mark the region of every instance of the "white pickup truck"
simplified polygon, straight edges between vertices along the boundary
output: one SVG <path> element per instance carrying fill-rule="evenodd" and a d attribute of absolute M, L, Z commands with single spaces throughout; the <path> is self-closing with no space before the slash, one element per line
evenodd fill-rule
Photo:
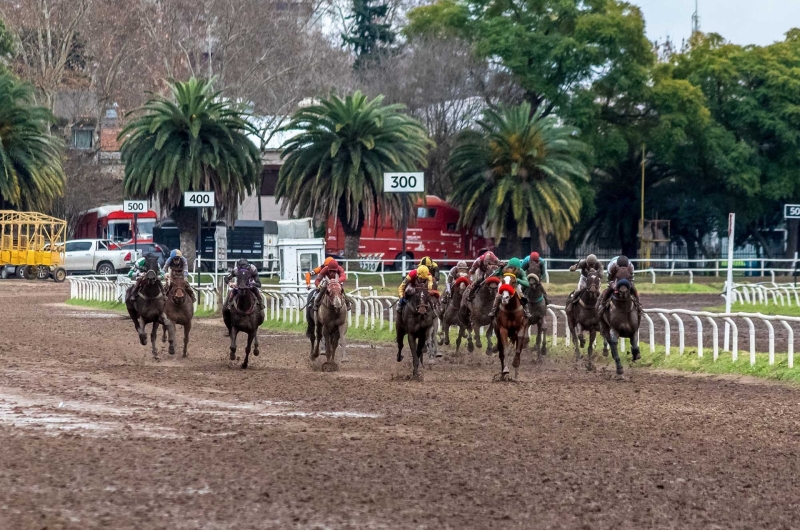
<path fill-rule="evenodd" d="M 128 250 L 121 250 L 111 240 L 99 239 L 68 240 L 65 245 L 65 259 L 64 268 L 70 273 L 90 273 L 95 272 L 100 275 L 111 275 L 129 271 L 133 264 L 135 257 L 133 252 Z"/>

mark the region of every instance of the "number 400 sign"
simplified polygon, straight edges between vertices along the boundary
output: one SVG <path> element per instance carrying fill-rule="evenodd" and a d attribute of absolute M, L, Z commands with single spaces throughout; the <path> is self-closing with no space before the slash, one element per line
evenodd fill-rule
<path fill-rule="evenodd" d="M 393 172 L 389 173 L 384 173 L 384 192 L 407 193 L 411 193 L 424 192 L 424 173 L 420 172 Z"/>
<path fill-rule="evenodd" d="M 204 192 L 188 191 L 184 193 L 184 207 L 195 207 L 200 208 L 215 207 L 215 192 Z"/>

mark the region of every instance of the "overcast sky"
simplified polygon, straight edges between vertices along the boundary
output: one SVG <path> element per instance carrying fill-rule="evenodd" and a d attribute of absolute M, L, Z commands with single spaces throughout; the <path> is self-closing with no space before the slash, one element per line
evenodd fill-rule
<path fill-rule="evenodd" d="M 786 31 L 793 27 L 800 27 L 800 0 L 698 0 L 700 17 L 701 31 L 721 34 L 725 39 L 737 44 L 751 44 L 766 45 L 778 40 L 782 40 Z M 691 33 L 691 18 L 695 5 L 695 0 L 628 0 L 642 8 L 645 19 L 648 39 L 661 41 L 669 35 L 676 44 L 680 44 L 681 40 L 689 37 Z"/>

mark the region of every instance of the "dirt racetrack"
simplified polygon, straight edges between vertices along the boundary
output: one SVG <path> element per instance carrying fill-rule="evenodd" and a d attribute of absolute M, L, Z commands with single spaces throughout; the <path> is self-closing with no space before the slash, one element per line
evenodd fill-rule
<path fill-rule="evenodd" d="M 445 362 L 426 370 L 424 383 L 394 380 L 392 376 L 411 371 L 407 361 L 398 366 L 391 347 L 350 344 L 349 359 L 336 374 L 313 371 L 306 360 L 307 344 L 303 337 L 261 332 L 262 353 L 246 372 L 229 366 L 221 324 L 209 322 L 196 325 L 187 360 L 163 354 L 160 364 L 150 360 L 149 347 L 140 346 L 131 324 L 119 315 L 63 305 L 68 287 L 47 283 L 0 282 L 0 529 L 431 528 L 797 528 L 800 524 L 797 508 L 800 435 L 800 388 L 758 381 L 711 378 L 628 369 L 628 381 L 616 382 L 609 371 L 588 374 L 552 359 L 537 367 L 525 358 L 519 383 L 492 383 L 498 364 L 477 352 L 463 363 Z"/>

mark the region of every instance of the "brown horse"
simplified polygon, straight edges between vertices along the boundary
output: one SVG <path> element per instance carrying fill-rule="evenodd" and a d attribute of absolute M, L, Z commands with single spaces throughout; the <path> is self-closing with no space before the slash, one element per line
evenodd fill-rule
<path fill-rule="evenodd" d="M 506 276 L 503 284 L 499 289 L 501 300 L 499 310 L 496 316 L 495 324 L 498 337 L 498 350 L 501 366 L 500 380 L 508 380 L 510 371 L 505 361 L 505 356 L 510 343 L 515 345 L 515 355 L 512 364 L 515 370 L 514 379 L 518 378 L 518 371 L 521 359 L 521 353 L 526 344 L 528 336 L 528 323 L 523 310 L 523 303 L 516 291 L 514 278 Z"/>
<path fill-rule="evenodd" d="M 230 360 L 236 360 L 237 336 L 240 331 L 247 333 L 248 337 L 246 348 L 246 356 L 241 366 L 242 370 L 248 367 L 251 346 L 254 346 L 254 355 L 259 356 L 259 347 L 257 333 L 265 318 L 264 310 L 255 294 L 248 284 L 249 276 L 246 270 L 237 269 L 236 274 L 237 281 L 231 305 L 230 316 Z"/>
<path fill-rule="evenodd" d="M 412 378 L 420 379 L 419 368 L 422 362 L 423 352 L 430 328 L 433 326 L 435 317 L 431 295 L 426 286 L 408 286 L 405 291 L 408 301 L 404 306 L 397 322 L 396 331 L 396 341 L 398 346 L 397 361 L 401 362 L 403 358 L 402 351 L 405 337 L 408 335 L 409 348 L 413 355 L 413 369 Z"/>
<path fill-rule="evenodd" d="M 497 293 L 500 282 L 500 278 L 493 276 L 486 279 L 479 288 L 472 301 L 463 302 L 459 312 L 460 323 L 474 334 L 476 346 L 482 348 L 480 333 L 480 327 L 487 326 L 486 336 L 487 344 L 485 352 L 487 356 L 492 354 L 492 342 L 491 337 L 494 331 L 494 319 L 489 314 L 493 306 L 494 300 Z M 467 337 L 468 343 L 467 348 L 469 352 L 473 351 L 472 337 L 468 333 Z"/>
<path fill-rule="evenodd" d="M 187 357 L 188 353 L 188 345 L 194 311 L 194 305 L 187 291 L 186 282 L 182 272 L 176 272 L 172 271 L 170 278 L 170 286 L 167 292 L 165 308 L 166 315 L 173 324 L 183 326 L 184 335 L 183 348 L 183 357 Z M 166 341 L 166 328 L 162 340 Z"/>
<path fill-rule="evenodd" d="M 344 341 L 347 330 L 347 307 L 342 285 L 337 279 L 323 279 L 320 284 L 321 289 L 318 295 L 322 298 L 317 315 L 314 314 L 313 303 L 308 304 L 307 311 L 308 328 L 307 333 L 311 341 L 311 348 L 310 359 L 314 361 L 320 356 L 320 344 L 323 338 L 325 339 L 325 353 L 327 360 L 322 366 L 322 371 L 338 371 L 339 367 L 335 360 L 335 356 L 340 340 Z"/>
<path fill-rule="evenodd" d="M 163 288 L 158 276 L 158 266 L 157 257 L 149 254 L 145 259 L 147 271 L 145 277 L 140 280 L 140 287 L 136 295 L 132 299 L 130 295 L 133 285 L 129 288 L 126 294 L 126 308 L 133 322 L 141 344 L 146 346 L 147 340 L 145 328 L 147 324 L 152 323 L 151 338 L 150 336 L 153 360 L 158 360 L 156 344 L 158 325 L 161 324 L 167 330 L 169 337 L 169 354 L 174 354 L 174 326 L 164 313 L 166 300 L 163 292 Z"/>
<path fill-rule="evenodd" d="M 618 351 L 618 342 L 620 337 L 630 339 L 633 362 L 640 359 L 640 354 L 637 335 L 640 323 L 640 311 L 631 294 L 630 283 L 626 280 L 619 280 L 606 309 L 600 316 L 600 322 L 606 343 L 610 345 L 612 356 L 615 362 L 617 375 L 622 376 L 623 370 Z"/>
<path fill-rule="evenodd" d="M 534 350 L 537 354 L 537 361 L 540 361 L 542 356 L 547 354 L 547 333 L 548 329 L 546 317 L 547 317 L 547 302 L 544 294 L 544 290 L 539 278 L 536 274 L 530 274 L 526 277 L 530 285 L 527 289 L 526 295 L 528 303 L 529 312 L 531 316 L 528 321 L 528 325 L 537 327 L 536 341 L 534 346 Z"/>
<path fill-rule="evenodd" d="M 463 323 L 459 316 L 462 299 L 470 282 L 467 276 L 457 278 L 453 285 L 446 305 L 443 310 L 440 318 L 441 322 L 442 331 L 439 344 L 450 345 L 449 330 L 451 326 L 458 326 L 458 335 L 456 341 L 456 354 L 458 354 L 460 349 L 462 338 L 466 336 L 470 344 L 472 343 L 471 328 Z"/>
<path fill-rule="evenodd" d="M 597 271 L 590 271 L 586 279 L 587 286 L 576 302 L 572 303 L 572 297 L 568 298 L 568 303 L 565 309 L 569 327 L 575 350 L 575 363 L 579 362 L 581 355 L 581 349 L 585 344 L 584 332 L 589 331 L 588 354 L 586 365 L 587 370 L 592 371 L 596 369 L 594 363 L 594 344 L 597 333 L 601 331 L 600 316 L 596 308 L 600 292 L 601 276 Z"/>

